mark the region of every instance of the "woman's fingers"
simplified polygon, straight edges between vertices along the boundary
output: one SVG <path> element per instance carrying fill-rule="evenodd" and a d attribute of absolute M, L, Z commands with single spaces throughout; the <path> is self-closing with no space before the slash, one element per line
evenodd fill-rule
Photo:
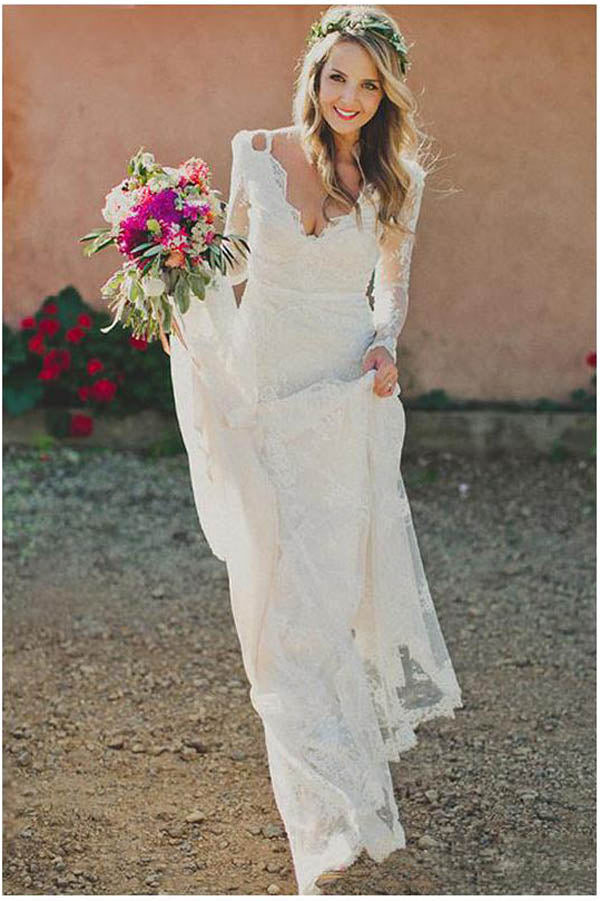
<path fill-rule="evenodd" d="M 394 393 L 396 387 L 398 375 L 396 367 L 392 357 L 386 349 L 382 347 L 376 347 L 368 353 L 363 362 L 363 372 L 374 368 L 376 371 L 373 389 L 376 394 L 383 397 L 388 396 Z"/>
<path fill-rule="evenodd" d="M 394 392 L 397 382 L 397 368 L 392 364 L 388 364 L 377 370 L 374 382 L 374 391 L 380 396 L 389 396 Z"/>

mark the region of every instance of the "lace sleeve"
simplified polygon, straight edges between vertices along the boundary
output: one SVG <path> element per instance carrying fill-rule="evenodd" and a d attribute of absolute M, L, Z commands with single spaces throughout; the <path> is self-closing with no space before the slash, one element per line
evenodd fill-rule
<path fill-rule="evenodd" d="M 380 253 L 375 267 L 373 286 L 373 314 L 375 329 L 375 335 L 363 355 L 363 359 L 369 351 L 376 347 L 382 346 L 386 348 L 394 360 L 396 359 L 397 341 L 406 320 L 408 309 L 408 293 L 411 257 L 415 238 L 414 234 L 419 214 L 424 187 L 425 171 L 419 164 L 414 164 L 414 176 L 402 209 L 401 222 L 411 230 L 412 234 L 389 230 L 380 246 Z"/>
<path fill-rule="evenodd" d="M 247 187 L 246 146 L 246 137 L 243 130 L 235 134 L 231 142 L 232 152 L 232 161 L 228 207 L 224 233 L 240 235 L 247 238 L 249 231 L 249 212 L 250 204 Z M 231 247 L 236 262 L 227 269 L 227 278 L 231 285 L 239 285 L 247 279 L 247 256 L 241 251 Z"/>

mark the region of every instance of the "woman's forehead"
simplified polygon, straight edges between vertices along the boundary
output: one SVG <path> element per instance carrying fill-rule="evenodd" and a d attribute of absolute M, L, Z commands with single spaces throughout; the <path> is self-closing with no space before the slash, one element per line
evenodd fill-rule
<path fill-rule="evenodd" d="M 357 43 L 346 41 L 338 41 L 332 46 L 326 65 L 330 68 L 335 68 L 347 75 L 352 75 L 362 79 L 376 79 L 378 75 L 378 69 L 369 53 Z"/>

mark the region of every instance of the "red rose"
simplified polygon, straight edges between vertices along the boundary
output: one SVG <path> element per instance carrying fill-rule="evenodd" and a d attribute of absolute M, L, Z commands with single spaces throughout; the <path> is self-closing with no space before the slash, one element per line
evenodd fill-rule
<path fill-rule="evenodd" d="M 77 321 L 80 326 L 84 328 L 90 328 L 92 325 L 92 320 L 90 316 L 86 313 L 82 313 L 78 315 Z"/>
<path fill-rule="evenodd" d="M 39 327 L 39 332 L 46 335 L 53 336 L 60 328 L 60 323 L 55 319 L 49 319 L 45 318 L 40 320 Z"/>
<path fill-rule="evenodd" d="M 147 340 L 144 338 L 137 338 L 132 335 L 129 339 L 129 344 L 133 347 L 139 350 L 143 351 L 147 350 L 148 344 Z"/>
<path fill-rule="evenodd" d="M 88 400 L 90 390 L 88 386 L 80 386 L 77 390 L 78 395 L 81 400 L 84 401 Z"/>
<path fill-rule="evenodd" d="M 66 338 L 69 342 L 74 343 L 79 343 L 85 335 L 85 333 L 80 327 L 74 327 L 67 330 L 66 334 Z"/>
<path fill-rule="evenodd" d="M 57 349 L 51 349 L 45 356 L 43 361 L 43 365 L 45 368 L 50 366 L 53 364 L 57 363 Z"/>
<path fill-rule="evenodd" d="M 66 370 L 70 368 L 71 362 L 71 354 L 69 350 L 65 349 L 57 349 L 56 354 L 56 361 L 60 366 L 62 370 Z"/>
<path fill-rule="evenodd" d="M 586 363 L 591 367 L 595 369 L 596 367 L 596 351 L 591 351 L 586 357 Z"/>
<path fill-rule="evenodd" d="M 87 371 L 90 375 L 94 375 L 95 373 L 104 370 L 104 365 L 98 358 L 93 358 L 88 361 L 87 366 Z"/>
<path fill-rule="evenodd" d="M 104 378 L 97 381 L 92 385 L 91 390 L 92 397 L 97 401 L 104 403 L 112 400 L 117 387 L 116 383 L 109 379 Z"/>
<path fill-rule="evenodd" d="M 22 319 L 20 324 L 21 330 L 35 330 L 37 326 L 36 319 L 31 316 Z"/>
<path fill-rule="evenodd" d="M 49 302 L 41 309 L 47 314 L 56 314 L 58 310 L 57 309 L 57 305 L 53 302 Z"/>
<path fill-rule="evenodd" d="M 61 368 L 59 364 L 55 363 L 50 363 L 49 365 L 45 365 L 39 373 L 37 378 L 40 380 L 54 380 L 59 377 L 61 372 Z"/>
<path fill-rule="evenodd" d="M 43 335 L 38 332 L 28 340 L 28 349 L 34 353 L 42 355 L 46 353 L 43 341 Z"/>
<path fill-rule="evenodd" d="M 67 350 L 53 348 L 48 352 L 44 358 L 43 364 L 44 368 L 50 368 L 54 365 L 58 365 L 60 371 L 65 370 L 69 368 L 71 361 L 71 353 Z"/>
<path fill-rule="evenodd" d="M 69 435 L 78 437 L 81 436 L 87 436 L 91 434 L 93 430 L 93 421 L 92 417 L 82 414 L 72 414 L 70 419 L 69 428 Z"/>

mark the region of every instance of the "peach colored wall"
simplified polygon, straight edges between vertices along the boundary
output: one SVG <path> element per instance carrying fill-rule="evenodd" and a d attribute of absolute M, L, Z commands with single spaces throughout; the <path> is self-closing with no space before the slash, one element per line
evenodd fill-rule
<path fill-rule="evenodd" d="M 452 395 L 493 399 L 549 397 L 564 398 L 589 377 L 582 358 L 595 344 L 595 6 L 402 6 L 386 5 L 412 43 L 413 66 L 408 81 L 419 97 L 423 127 L 436 138 L 445 166 L 428 181 L 413 264 L 411 306 L 401 343 L 401 383 L 407 395 L 443 386 Z M 4 6 L 4 320 L 14 326 L 47 296 L 72 283 L 92 305 L 101 306 L 99 287 L 121 262 L 115 250 L 106 251 L 91 259 L 84 258 L 76 238 L 102 222 L 100 212 L 107 190 L 124 176 L 127 160 L 142 145 L 168 165 L 198 154 L 212 162 L 215 185 L 227 195 L 231 136 L 239 129 L 288 125 L 295 68 L 309 26 L 325 6 Z M 450 185 L 460 189 L 448 197 L 435 194 Z"/>

